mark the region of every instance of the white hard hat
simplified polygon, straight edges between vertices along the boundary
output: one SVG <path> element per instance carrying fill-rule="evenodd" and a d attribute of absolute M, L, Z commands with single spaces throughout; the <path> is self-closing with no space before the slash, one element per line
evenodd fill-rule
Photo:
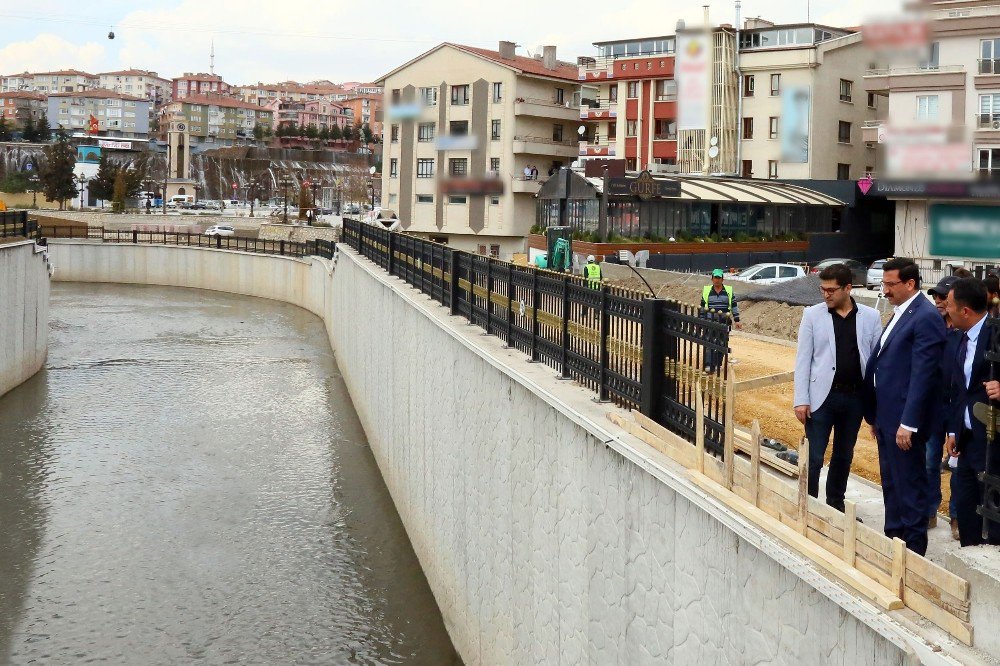
<path fill-rule="evenodd" d="M 594 255 L 588 255 L 587 260 L 589 262 L 594 262 L 595 260 L 595 259 Z"/>

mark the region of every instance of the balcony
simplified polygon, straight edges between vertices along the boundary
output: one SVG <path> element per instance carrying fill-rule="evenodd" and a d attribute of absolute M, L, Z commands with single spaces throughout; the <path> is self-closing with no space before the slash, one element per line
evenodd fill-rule
<path fill-rule="evenodd" d="M 511 186 L 511 191 L 514 193 L 537 194 L 544 181 L 544 178 L 527 179 L 523 176 L 520 176 L 513 179 Z"/>
<path fill-rule="evenodd" d="M 885 122 L 884 120 L 867 120 L 862 122 L 862 141 L 866 143 L 879 143 L 879 136 L 882 128 Z"/>
<path fill-rule="evenodd" d="M 594 58 L 585 64 L 580 65 L 578 69 L 578 78 L 582 81 L 595 81 L 612 79 L 614 76 L 614 57 L 601 57 Z"/>
<path fill-rule="evenodd" d="M 581 106 L 579 112 L 579 120 L 609 120 L 617 118 L 617 101 L 614 102 L 604 102 L 600 103 L 596 106 Z"/>
<path fill-rule="evenodd" d="M 863 79 L 865 92 L 888 94 L 892 91 L 920 91 L 941 86 L 964 87 L 966 82 L 965 65 L 946 65 L 931 67 L 904 67 L 873 69 L 866 71 Z"/>
<path fill-rule="evenodd" d="M 557 140 L 550 137 L 545 137 L 525 135 L 518 135 L 513 137 L 513 154 L 525 154 L 571 158 L 577 154 L 577 141 L 571 140 Z"/>
<path fill-rule="evenodd" d="M 616 156 L 616 149 L 614 140 L 601 139 L 594 141 L 580 141 L 578 145 L 578 155 L 586 157 L 612 157 Z"/>
<path fill-rule="evenodd" d="M 554 100 L 537 98 L 524 98 L 520 97 L 515 99 L 514 111 L 516 115 L 539 117 L 571 121 L 579 120 L 579 109 L 568 102 L 559 103 Z"/>
<path fill-rule="evenodd" d="M 658 133 L 654 134 L 654 140 L 659 141 L 677 141 L 677 136 L 676 132 L 672 133 L 666 132 L 668 133 Z"/>

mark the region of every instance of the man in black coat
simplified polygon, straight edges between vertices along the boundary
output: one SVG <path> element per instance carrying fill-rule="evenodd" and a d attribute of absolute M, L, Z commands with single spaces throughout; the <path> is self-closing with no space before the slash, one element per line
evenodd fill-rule
<path fill-rule="evenodd" d="M 982 281 L 974 278 L 964 278 L 955 282 L 947 298 L 947 310 L 953 324 L 963 335 L 951 337 L 945 351 L 946 426 L 948 451 L 959 459 L 954 473 L 953 490 L 960 542 L 963 547 L 984 543 L 982 536 L 982 517 L 975 511 L 982 501 L 983 487 L 977 476 L 986 469 L 987 455 L 986 427 L 973 413 L 975 403 L 989 404 L 988 388 L 990 368 L 984 354 L 990 349 L 992 329 L 986 325 L 988 308 L 987 290 Z M 987 543 L 1000 545 L 1000 525 L 991 524 Z M 997 470 L 995 460 L 990 469 Z"/>

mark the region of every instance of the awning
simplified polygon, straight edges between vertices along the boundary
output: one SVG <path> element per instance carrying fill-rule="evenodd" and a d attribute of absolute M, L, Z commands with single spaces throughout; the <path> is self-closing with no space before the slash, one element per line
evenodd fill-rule
<path fill-rule="evenodd" d="M 763 180 L 691 176 L 672 176 L 656 175 L 653 179 L 677 181 L 681 184 L 681 197 L 655 198 L 650 200 L 665 200 L 702 201 L 719 203 L 836 206 L 845 206 L 846 203 L 835 198 L 801 186 Z M 603 192 L 603 179 L 595 177 L 584 178 L 598 194 Z"/>

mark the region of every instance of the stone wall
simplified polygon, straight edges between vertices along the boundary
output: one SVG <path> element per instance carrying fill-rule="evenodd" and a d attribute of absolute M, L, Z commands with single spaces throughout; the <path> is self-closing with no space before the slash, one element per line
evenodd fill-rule
<path fill-rule="evenodd" d="M 0 244 L 0 396 L 22 383 L 41 369 L 45 361 L 47 354 L 50 277 L 45 253 L 31 241 Z"/>
<path fill-rule="evenodd" d="M 466 664 L 585 663 L 706 663 L 853 664 L 953 663 L 948 655 L 935 651 L 900 612 L 883 613 L 818 573 L 812 566 L 701 492 L 671 460 L 607 422 L 605 412 L 612 407 L 595 403 L 590 392 L 556 379 L 553 370 L 509 349 L 345 248 L 336 262 L 313 258 L 302 260 L 195 248 L 101 244 L 53 240 L 52 251 L 60 279 L 166 284 L 223 290 L 293 302 L 322 316 L 368 440 L 444 617 L 451 638 Z"/>

